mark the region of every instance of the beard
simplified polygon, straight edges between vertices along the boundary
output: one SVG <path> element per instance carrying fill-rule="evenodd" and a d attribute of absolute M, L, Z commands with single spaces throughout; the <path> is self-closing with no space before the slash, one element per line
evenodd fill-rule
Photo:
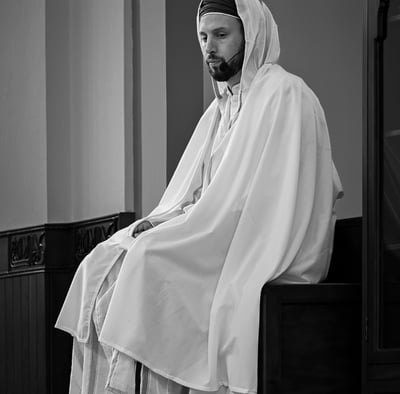
<path fill-rule="evenodd" d="M 244 51 L 242 50 L 234 55 L 226 63 L 225 59 L 217 57 L 210 57 L 206 62 L 208 70 L 213 79 L 220 82 L 227 81 L 239 72 L 242 68 L 244 57 Z M 220 63 L 211 67 L 209 63 L 210 60 L 214 61 L 219 59 Z"/>

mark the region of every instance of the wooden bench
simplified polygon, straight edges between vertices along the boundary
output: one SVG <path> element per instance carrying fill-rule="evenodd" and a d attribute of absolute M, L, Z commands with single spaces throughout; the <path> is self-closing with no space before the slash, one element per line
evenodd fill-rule
<path fill-rule="evenodd" d="M 324 283 L 297 285 L 265 285 L 261 293 L 259 343 L 258 394 L 329 394 L 361 393 L 361 347 L 362 341 L 361 306 L 361 218 L 338 220 L 336 228 L 334 248 L 329 274 Z"/>
<path fill-rule="evenodd" d="M 83 222 L 46 225 L 0 233 L 0 354 L 4 355 L 0 368 L 0 380 L 3 384 L 1 392 L 12 392 L 16 394 L 62 394 L 68 392 L 71 355 L 71 336 L 53 328 L 76 266 L 80 260 L 97 243 L 117 229 L 125 226 L 134 220 L 134 214 L 120 214 Z M 326 283 L 315 285 L 264 286 L 261 296 L 261 311 L 259 365 L 259 393 L 299 393 L 334 394 L 359 393 L 361 332 L 360 313 L 361 219 L 349 219 L 338 222 L 332 263 Z"/>

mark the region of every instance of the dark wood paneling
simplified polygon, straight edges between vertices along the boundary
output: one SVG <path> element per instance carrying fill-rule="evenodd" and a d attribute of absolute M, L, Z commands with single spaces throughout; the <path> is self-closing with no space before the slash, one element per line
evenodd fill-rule
<path fill-rule="evenodd" d="M 6 273 L 8 270 L 8 238 L 6 237 L 0 237 L 0 274 L 2 273 Z"/>
<path fill-rule="evenodd" d="M 259 394 L 329 394 L 359 393 L 361 389 L 361 348 L 363 329 L 361 318 L 361 288 L 359 283 L 361 278 L 362 244 L 362 218 L 350 218 L 337 221 L 332 258 L 329 273 L 325 283 L 312 285 L 264 285 L 261 297 L 259 344 Z"/>
<path fill-rule="evenodd" d="M 96 244 L 106 239 L 119 229 L 127 226 L 135 220 L 135 213 L 127 212 L 94 219 L 71 223 L 48 224 L 10 231 L 0 232 L 0 277 L 14 275 L 25 275 L 30 272 L 45 272 L 74 269 Z"/>
<path fill-rule="evenodd" d="M 400 382 L 400 369 L 397 364 L 386 364 L 380 365 L 374 364 L 376 365 L 369 365 L 368 369 L 368 373 L 371 380 L 384 381 L 390 381 L 394 382 L 395 381 Z"/>
<path fill-rule="evenodd" d="M 6 378 L 7 376 L 7 372 L 6 367 L 7 369 L 6 359 L 5 354 L 6 356 L 6 329 L 7 325 L 6 316 L 6 304 L 7 306 L 6 297 L 6 288 L 3 282 L 0 280 L 0 356 L 0 382 L 2 382 L 2 386 L 4 390 L 7 390 L 7 382 Z"/>
<path fill-rule="evenodd" d="M 75 270 L 82 259 L 97 243 L 103 241 L 117 230 L 133 222 L 135 217 L 133 213 L 124 213 L 82 222 L 63 224 L 51 224 L 0 233 L 0 393 L 13 394 L 68 394 L 71 348 L 72 341 L 69 335 L 55 329 L 54 325 L 68 289 Z"/>
<path fill-rule="evenodd" d="M 259 368 L 259 394 L 318 394 L 359 393 L 361 388 L 361 289 L 359 284 L 318 284 L 314 285 L 265 285 L 261 297 Z"/>
<path fill-rule="evenodd" d="M 398 43 L 391 41 L 396 35 L 392 35 L 389 15 L 394 16 L 398 14 L 397 2 L 390 0 L 368 0 L 365 30 L 364 81 L 365 85 L 364 112 L 364 167 L 363 214 L 365 219 L 364 230 L 363 287 L 363 318 L 368 324 L 368 336 L 364 342 L 363 351 L 363 393 L 400 393 L 400 351 L 398 338 L 399 316 L 399 307 L 398 298 L 392 287 L 397 280 L 396 276 L 395 261 L 388 261 L 387 250 L 392 248 L 390 244 L 398 238 L 398 234 L 390 228 L 393 224 L 387 215 L 388 211 L 385 201 L 391 194 L 386 171 L 388 163 L 386 155 L 389 142 L 386 138 L 391 128 L 387 128 L 394 118 L 385 116 L 394 108 L 398 108 L 398 100 L 388 101 L 390 91 L 396 95 L 395 88 L 398 72 L 395 66 L 395 58 L 390 60 L 390 66 L 386 63 L 389 52 L 396 53 Z M 390 202 L 395 205 L 399 203 L 394 199 Z"/>
<path fill-rule="evenodd" d="M 52 273 L 46 274 L 47 315 L 47 323 L 48 331 L 46 347 L 48 351 L 47 353 L 49 380 L 49 393 L 54 393 L 67 394 L 69 385 L 69 373 L 71 366 L 70 358 L 72 345 L 72 337 L 64 332 L 54 328 L 55 323 L 64 300 L 73 276 L 72 272 L 64 273 Z"/>
<path fill-rule="evenodd" d="M 29 327 L 29 303 L 27 302 L 29 299 L 29 277 L 23 276 L 20 277 L 21 283 L 21 293 L 20 298 L 21 306 L 22 328 Z M 30 392 L 28 382 L 32 379 L 29 366 L 30 362 L 28 355 L 29 355 L 29 336 L 25 332 L 21 332 L 20 341 L 21 339 L 21 354 L 27 355 L 22 361 L 22 370 L 27 372 L 27 379 L 23 379 L 22 386 L 22 390 L 25 392 Z"/>
<path fill-rule="evenodd" d="M 362 217 L 355 217 L 353 218 L 341 219 L 336 222 L 333 251 L 331 261 L 329 272 L 325 282 L 330 283 L 361 283 L 362 247 Z"/>
<path fill-rule="evenodd" d="M 399 391 L 400 384 L 400 380 L 394 381 L 388 381 L 382 380 L 384 381 L 380 381 L 376 382 L 372 381 L 368 382 L 367 389 L 366 393 L 371 394 L 400 394 L 400 389 Z"/>
<path fill-rule="evenodd" d="M 5 393 L 26 394 L 67 393 L 70 367 L 71 336 L 53 328 L 71 279 L 79 261 L 96 243 L 135 219 L 131 214 L 129 218 L 108 217 L 85 223 L 46 226 L 42 229 L 34 228 L 35 232 L 45 230 L 44 259 L 41 265 L 27 264 L 24 270 L 17 268 L 8 262 L 8 272 L 0 274 L 0 350 L 5 357 L 0 358 L 0 375 Z M 261 304 L 260 348 L 260 381 L 268 390 L 268 394 L 281 393 L 314 393 L 323 394 L 332 392 L 333 388 L 344 394 L 346 384 L 355 384 L 359 363 L 355 362 L 361 333 L 358 285 L 319 284 L 311 285 L 267 286 L 262 295 Z M 12 233 L 0 233 L 0 238 L 11 237 Z M 326 382 L 324 391 L 315 391 L 322 390 L 322 381 Z M 8 249 L 2 255 L 10 256 Z M 350 370 L 353 377 L 345 375 Z"/>
<path fill-rule="evenodd" d="M 39 394 L 46 393 L 46 359 L 44 341 L 46 335 L 43 303 L 45 290 L 43 274 L 37 274 L 28 276 L 0 277 L 1 308 L 0 312 L 1 322 L 0 334 L 1 352 L 0 374 L 2 386 L 1 391 L 8 394 L 33 393 Z"/>

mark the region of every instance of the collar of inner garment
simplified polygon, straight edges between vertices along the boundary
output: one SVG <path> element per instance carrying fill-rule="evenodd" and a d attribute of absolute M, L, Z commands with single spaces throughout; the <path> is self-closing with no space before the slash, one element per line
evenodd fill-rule
<path fill-rule="evenodd" d="M 234 107 L 237 105 L 239 98 L 240 87 L 240 83 L 235 84 L 233 87 L 228 87 L 230 86 L 226 83 L 225 82 L 225 86 L 222 91 L 222 93 L 218 101 L 218 104 L 221 114 L 225 113 L 227 103 L 229 102 L 229 105 L 232 109 L 232 103 Z"/>
<path fill-rule="evenodd" d="M 227 84 L 226 87 L 226 93 L 231 96 L 238 95 L 240 87 L 240 83 L 238 83 L 231 87 Z"/>

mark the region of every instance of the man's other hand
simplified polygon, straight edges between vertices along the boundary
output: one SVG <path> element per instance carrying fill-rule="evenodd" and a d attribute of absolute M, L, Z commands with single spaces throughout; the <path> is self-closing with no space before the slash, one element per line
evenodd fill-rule
<path fill-rule="evenodd" d="M 137 225 L 133 231 L 132 236 L 135 238 L 141 233 L 148 230 L 149 229 L 154 227 L 149 221 L 145 220 L 144 220 Z"/>

